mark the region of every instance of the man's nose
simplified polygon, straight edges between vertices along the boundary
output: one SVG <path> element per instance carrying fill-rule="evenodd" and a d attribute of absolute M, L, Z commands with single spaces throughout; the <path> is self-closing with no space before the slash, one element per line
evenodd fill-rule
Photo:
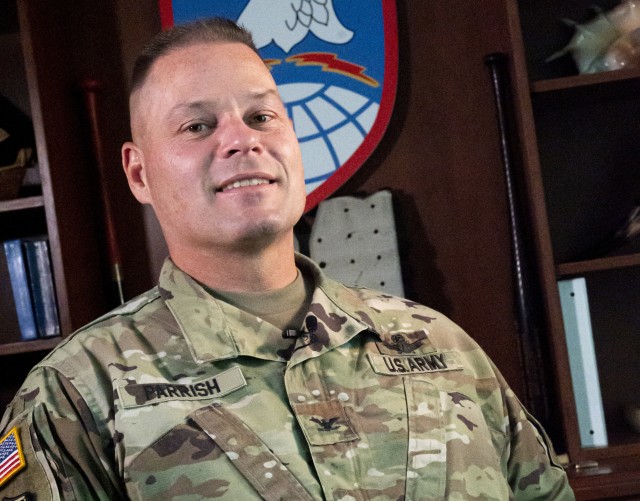
<path fill-rule="evenodd" d="M 218 129 L 220 141 L 220 148 L 222 156 L 227 158 L 237 154 L 259 153 L 262 149 L 259 133 L 251 127 L 240 117 L 230 117 L 220 123 Z"/>

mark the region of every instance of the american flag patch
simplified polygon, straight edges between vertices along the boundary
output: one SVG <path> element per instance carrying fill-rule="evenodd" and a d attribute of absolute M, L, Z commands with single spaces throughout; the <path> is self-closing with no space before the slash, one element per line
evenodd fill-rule
<path fill-rule="evenodd" d="M 0 487 L 16 473 L 26 466 L 26 463 L 22 451 L 17 428 L 15 426 L 11 431 L 0 440 Z"/>

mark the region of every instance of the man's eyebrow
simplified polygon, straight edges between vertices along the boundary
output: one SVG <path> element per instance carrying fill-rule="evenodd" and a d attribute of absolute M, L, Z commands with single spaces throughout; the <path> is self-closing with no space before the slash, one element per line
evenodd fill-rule
<path fill-rule="evenodd" d="M 194 111 L 199 112 L 209 111 L 216 108 L 216 100 L 196 100 L 194 101 L 183 101 L 178 103 L 169 110 L 165 116 L 169 119 L 176 116 L 180 116 L 185 113 L 194 112 Z M 241 99 L 251 102 L 267 101 L 272 99 L 276 99 L 280 102 L 282 101 L 280 95 L 276 89 L 269 89 L 265 90 L 247 92 Z"/>
<path fill-rule="evenodd" d="M 189 101 L 179 102 L 168 111 L 167 116 L 170 117 L 186 112 L 193 111 L 203 111 L 210 110 L 216 107 L 216 101 L 200 100 L 196 100 L 194 101 Z M 273 99 L 281 100 L 279 93 L 276 89 L 269 89 L 262 91 L 255 91 L 247 92 L 244 97 L 247 101 L 257 101 Z"/>
<path fill-rule="evenodd" d="M 248 93 L 248 97 L 258 100 L 268 98 L 276 98 L 280 101 L 280 95 L 276 89 L 267 89 L 269 90 L 252 92 Z"/>
<path fill-rule="evenodd" d="M 186 111 L 200 111 L 211 108 L 211 103 L 204 101 L 191 101 L 189 102 L 181 102 L 172 107 L 168 112 L 166 116 L 172 117 L 170 116 L 178 115 Z"/>

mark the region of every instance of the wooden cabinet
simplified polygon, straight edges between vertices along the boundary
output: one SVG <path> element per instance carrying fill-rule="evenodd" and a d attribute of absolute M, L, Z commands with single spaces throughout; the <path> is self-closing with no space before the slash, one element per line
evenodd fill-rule
<path fill-rule="evenodd" d="M 590 0 L 521 0 L 507 2 L 512 39 L 515 104 L 531 220 L 530 231 L 534 238 L 549 337 L 554 357 L 558 387 L 558 417 L 562 419 L 566 450 L 574 467 L 570 468 L 571 480 L 579 499 L 600 499 L 640 495 L 640 430 L 634 428 L 625 417 L 625 408 L 640 408 L 637 385 L 640 375 L 637 359 L 640 347 L 640 238 L 610 247 L 602 245 L 621 227 L 640 201 L 640 70 L 628 70 L 579 75 L 570 55 L 549 63 L 544 60 L 567 43 L 573 34 L 573 29 L 562 23 L 561 17 L 583 22 L 593 16 Z M 567 341 L 565 323 L 558 281 L 584 278 L 598 377 L 584 373 L 591 393 L 601 387 L 595 396 L 603 408 L 606 442 L 596 447 L 580 436 L 579 407 L 586 404 L 572 384 L 570 358 L 576 351 Z M 618 2 L 605 1 L 598 4 L 605 10 L 615 6 Z"/>
<path fill-rule="evenodd" d="M 8 0 L 0 3 L 0 51 L 3 55 L 1 64 L 0 91 L 31 118 L 35 135 L 40 185 L 21 192 L 18 198 L 0 202 L 0 240 L 46 234 L 48 238 L 62 337 L 107 311 L 110 307 L 108 290 L 109 274 L 104 242 L 98 177 L 91 150 L 90 135 L 79 85 L 83 78 L 95 75 L 84 61 L 91 59 L 107 73 L 98 76 L 110 82 L 104 98 L 120 93 L 119 106 L 112 106 L 126 121 L 126 99 L 118 66 L 109 66 L 108 59 L 96 57 L 99 47 L 93 40 L 116 40 L 114 30 L 109 38 L 103 34 L 110 29 L 105 15 L 89 39 L 84 33 L 95 28 L 96 22 L 87 24 L 82 2 L 67 1 L 51 2 L 24 0 Z M 127 256 L 125 266 L 138 271 L 130 276 L 128 297 L 145 289 L 149 283 L 143 248 L 144 234 L 137 206 L 126 193 L 126 184 L 118 166 L 118 148 L 108 143 L 114 154 L 108 165 L 113 172 L 106 181 L 108 190 L 117 207 L 116 217 L 124 252 L 131 250 L 131 256 Z M 61 337 L 23 342 L 17 329 L 10 329 L 4 321 L 0 327 L 0 363 L 11 369 L 3 372 L 3 380 L 0 386 L 0 405 L 7 403 L 29 370 Z M 126 122 L 112 122 L 104 128 L 116 145 L 126 138 Z M 10 285 L 2 283 L 0 294 L 11 294 Z M 103 14 L 99 9 L 93 16 Z"/>

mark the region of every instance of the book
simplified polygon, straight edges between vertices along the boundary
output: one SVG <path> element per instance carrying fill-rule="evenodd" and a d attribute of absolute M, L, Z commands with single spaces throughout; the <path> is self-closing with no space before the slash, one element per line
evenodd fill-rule
<path fill-rule="evenodd" d="M 59 324 L 55 290 L 49 253 L 49 246 L 46 237 L 24 239 L 23 244 L 23 249 L 27 264 L 27 269 L 37 329 L 39 337 L 48 337 L 60 335 L 60 328 Z"/>
<path fill-rule="evenodd" d="M 583 447 L 604 447 L 608 445 L 608 441 L 596 359 L 586 281 L 583 277 L 558 281 L 569 360 L 570 369 L 576 406 L 580 438 Z"/>
<path fill-rule="evenodd" d="M 12 292 L 22 340 L 31 340 L 37 338 L 37 329 L 28 279 L 26 263 L 23 252 L 21 240 L 17 239 L 5 241 L 3 245 L 6 258 L 10 284 Z"/>
<path fill-rule="evenodd" d="M 11 283 L 6 255 L 4 250 L 4 246 L 0 245 L 0 297 L 1 343 L 17 342 L 20 338 L 20 329 Z"/>

